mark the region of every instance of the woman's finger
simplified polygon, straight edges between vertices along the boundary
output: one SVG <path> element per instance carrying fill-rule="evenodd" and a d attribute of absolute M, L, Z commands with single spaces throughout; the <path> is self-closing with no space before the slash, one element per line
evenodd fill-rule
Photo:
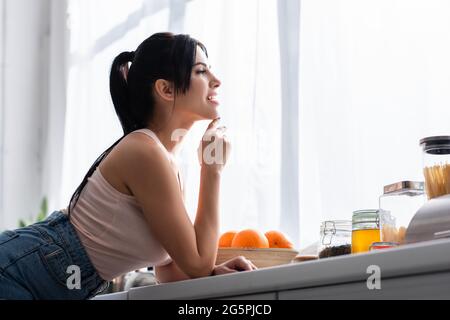
<path fill-rule="evenodd" d="M 226 128 L 225 126 L 217 127 L 219 119 L 221 118 L 217 118 L 210 123 L 203 136 L 203 141 L 210 141 L 214 138 L 218 137 L 227 129 L 223 129 Z"/>
<path fill-rule="evenodd" d="M 238 271 L 226 266 L 220 265 L 221 266 L 217 266 L 214 272 L 216 276 L 217 275 L 232 273 L 236 273 Z"/>
<path fill-rule="evenodd" d="M 227 127 L 225 126 L 220 126 L 216 128 L 217 133 L 218 132 L 222 132 L 222 133 L 226 131 L 227 129 Z"/>
<path fill-rule="evenodd" d="M 216 125 L 217 125 L 220 119 L 220 118 L 221 117 L 217 118 L 211 121 L 207 128 L 207 130 L 211 129 Z"/>
<path fill-rule="evenodd" d="M 255 270 L 259 268 L 251 261 L 252 260 L 247 259 L 246 260 L 250 266 L 252 270 Z"/>
<path fill-rule="evenodd" d="M 234 265 L 235 268 L 242 271 L 251 270 L 252 270 L 252 268 L 250 262 L 250 261 L 243 257 L 238 257 L 232 261 Z"/>

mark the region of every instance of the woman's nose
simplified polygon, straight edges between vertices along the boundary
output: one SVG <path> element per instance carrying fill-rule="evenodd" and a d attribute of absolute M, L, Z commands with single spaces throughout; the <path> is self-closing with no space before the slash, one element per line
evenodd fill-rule
<path fill-rule="evenodd" d="M 211 81 L 211 86 L 214 88 L 216 88 L 220 86 L 221 85 L 221 81 L 216 77 L 213 74 L 213 77 Z"/>

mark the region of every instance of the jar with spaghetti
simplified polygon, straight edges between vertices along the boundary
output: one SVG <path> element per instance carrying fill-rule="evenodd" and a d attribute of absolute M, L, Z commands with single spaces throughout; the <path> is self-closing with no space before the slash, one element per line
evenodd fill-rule
<path fill-rule="evenodd" d="M 428 199 L 431 199 L 445 195 L 450 194 L 450 136 L 433 136 L 431 137 L 427 137 L 420 140 L 420 145 L 423 150 L 423 172 L 425 180 L 425 189 Z"/>
<path fill-rule="evenodd" d="M 353 212 L 352 221 L 352 248 L 351 253 L 361 253 L 370 251 L 370 246 L 375 242 L 380 242 L 380 225 L 379 210 L 373 209 L 368 209 L 364 210 L 358 210 Z"/>

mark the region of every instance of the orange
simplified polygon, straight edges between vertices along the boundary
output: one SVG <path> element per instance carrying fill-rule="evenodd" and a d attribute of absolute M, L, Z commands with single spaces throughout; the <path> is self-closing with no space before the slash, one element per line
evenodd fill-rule
<path fill-rule="evenodd" d="M 238 231 L 227 231 L 220 236 L 219 241 L 219 247 L 231 247 L 231 244 L 233 239 L 237 232 Z"/>
<path fill-rule="evenodd" d="M 268 240 L 263 233 L 257 230 L 253 229 L 247 229 L 239 232 L 235 235 L 232 241 L 231 247 L 238 248 L 269 248 L 269 244 Z"/>
<path fill-rule="evenodd" d="M 286 235 L 279 231 L 272 230 L 265 233 L 265 235 L 267 238 L 269 242 L 269 247 L 272 248 L 288 248 L 292 249 L 293 245 Z"/>

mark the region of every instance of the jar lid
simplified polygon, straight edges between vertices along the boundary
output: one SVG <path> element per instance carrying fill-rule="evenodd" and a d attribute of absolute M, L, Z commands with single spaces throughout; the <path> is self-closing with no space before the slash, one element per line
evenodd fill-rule
<path fill-rule="evenodd" d="M 353 224 L 366 223 L 379 223 L 379 210 L 377 209 L 365 209 L 363 210 L 358 210 L 353 212 L 352 221 Z"/>
<path fill-rule="evenodd" d="M 323 221 L 320 228 L 321 232 L 325 234 L 330 234 L 328 233 L 334 234 L 337 232 L 351 232 L 352 228 L 352 221 L 350 220 L 326 220 L 328 221 Z"/>
<path fill-rule="evenodd" d="M 402 181 L 394 183 L 384 186 L 383 190 L 383 194 L 386 195 L 404 195 L 413 196 L 420 195 L 424 193 L 424 182 L 420 181 Z"/>
<path fill-rule="evenodd" d="M 395 242 L 374 242 L 370 245 L 369 249 L 370 251 L 372 250 L 385 249 L 390 248 L 397 247 L 399 244 Z"/>
<path fill-rule="evenodd" d="M 450 136 L 432 136 L 430 137 L 422 138 L 420 141 L 419 145 L 422 146 L 424 152 L 431 154 L 450 154 Z"/>

